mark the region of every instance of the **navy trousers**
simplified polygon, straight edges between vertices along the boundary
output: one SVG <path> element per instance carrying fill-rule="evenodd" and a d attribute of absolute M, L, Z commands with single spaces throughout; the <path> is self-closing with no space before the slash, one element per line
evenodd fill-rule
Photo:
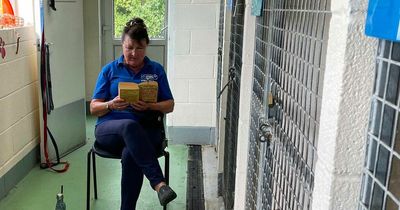
<path fill-rule="evenodd" d="M 135 209 L 136 203 L 138 199 L 143 182 L 143 174 L 147 177 L 153 189 L 156 185 L 165 180 L 156 155 L 156 148 L 160 148 L 161 142 L 162 142 L 160 130 L 152 128 L 145 128 L 135 121 L 130 119 L 122 119 L 118 120 L 110 120 L 102 123 L 96 126 L 95 133 L 96 140 L 102 148 L 114 153 L 118 153 L 122 154 L 121 164 L 122 166 L 121 189 L 121 210 L 130 210 Z"/>

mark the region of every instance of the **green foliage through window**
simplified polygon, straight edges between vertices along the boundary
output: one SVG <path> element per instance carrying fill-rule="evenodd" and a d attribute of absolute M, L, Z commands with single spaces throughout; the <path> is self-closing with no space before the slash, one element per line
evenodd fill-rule
<path fill-rule="evenodd" d="M 164 38 L 164 32 L 160 30 L 164 29 L 165 21 L 165 0 L 114 0 L 114 38 L 121 38 L 122 31 L 127 21 L 134 17 L 139 17 L 143 19 L 147 27 L 150 38 Z"/>

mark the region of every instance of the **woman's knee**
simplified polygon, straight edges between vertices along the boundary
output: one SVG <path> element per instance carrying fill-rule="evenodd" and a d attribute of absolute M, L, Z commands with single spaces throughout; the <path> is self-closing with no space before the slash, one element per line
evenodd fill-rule
<path fill-rule="evenodd" d="M 123 120 L 121 127 L 123 131 L 133 131 L 138 129 L 142 129 L 140 125 L 137 121 L 129 119 L 125 119 L 127 120 Z"/>

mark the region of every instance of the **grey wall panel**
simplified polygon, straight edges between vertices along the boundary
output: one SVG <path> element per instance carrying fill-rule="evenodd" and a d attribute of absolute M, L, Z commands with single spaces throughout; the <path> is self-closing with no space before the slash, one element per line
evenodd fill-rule
<path fill-rule="evenodd" d="M 215 128 L 213 127 L 201 127 L 179 126 L 169 126 L 168 129 L 169 142 L 172 144 L 188 144 L 199 145 L 214 145 L 215 143 Z"/>
<path fill-rule="evenodd" d="M 85 102 L 84 98 L 63 106 L 56 109 L 52 111 L 48 118 L 48 126 L 50 130 L 55 138 L 58 145 L 59 151 L 61 156 L 62 156 L 72 151 L 82 145 L 86 143 L 86 117 Z M 48 137 L 48 144 L 49 152 L 51 159 L 55 158 L 55 155 L 53 147 L 50 141 L 50 137 Z"/>
<path fill-rule="evenodd" d="M 37 146 L 8 171 L 4 176 L 0 177 L 0 199 L 1 199 L 12 189 L 26 176 L 33 167 L 38 166 L 39 154 L 39 146 Z"/>

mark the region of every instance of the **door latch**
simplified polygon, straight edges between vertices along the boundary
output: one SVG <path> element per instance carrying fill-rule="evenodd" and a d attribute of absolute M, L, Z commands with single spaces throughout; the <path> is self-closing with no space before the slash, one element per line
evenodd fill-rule
<path fill-rule="evenodd" d="M 275 104 L 275 100 L 273 95 L 271 91 L 270 92 L 269 90 L 268 95 L 267 101 L 268 99 L 268 104 L 269 108 L 272 108 Z"/>

